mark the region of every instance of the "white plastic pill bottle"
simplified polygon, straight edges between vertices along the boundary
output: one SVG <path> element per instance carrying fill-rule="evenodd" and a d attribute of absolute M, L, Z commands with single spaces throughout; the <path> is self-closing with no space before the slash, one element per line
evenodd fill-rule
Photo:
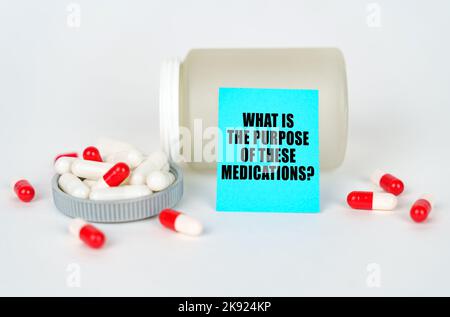
<path fill-rule="evenodd" d="M 320 165 L 322 170 L 329 170 L 340 166 L 345 156 L 347 139 L 348 111 L 346 74 L 344 57 L 338 48 L 283 48 L 263 49 L 192 49 L 183 60 L 175 58 L 164 61 L 161 67 L 160 90 L 160 132 L 162 147 L 174 161 L 185 162 L 191 166 L 203 169 L 212 169 L 216 168 L 215 150 L 211 143 L 214 136 L 211 132 L 218 127 L 218 92 L 220 87 L 233 88 L 273 88 L 296 89 L 319 89 L 319 127 Z"/>

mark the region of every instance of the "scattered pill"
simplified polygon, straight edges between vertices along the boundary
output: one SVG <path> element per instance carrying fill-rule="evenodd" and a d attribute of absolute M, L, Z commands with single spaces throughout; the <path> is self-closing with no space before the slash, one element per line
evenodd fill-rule
<path fill-rule="evenodd" d="M 125 163 L 131 168 L 133 169 L 137 167 L 144 160 L 144 156 L 143 155 L 140 151 L 134 149 L 132 150 L 125 151 L 114 153 L 112 154 L 107 157 L 106 161 L 110 163 L 124 162 Z"/>
<path fill-rule="evenodd" d="M 110 169 L 104 175 L 97 183 L 93 188 L 99 188 L 114 187 L 118 186 L 124 182 L 126 178 L 130 175 L 130 169 L 128 165 L 122 162 L 120 162 L 116 164 Z"/>
<path fill-rule="evenodd" d="M 117 140 L 109 138 L 104 137 L 97 139 L 96 146 L 104 157 L 107 157 L 112 154 L 136 149 L 133 145 Z"/>
<path fill-rule="evenodd" d="M 171 185 L 172 181 L 171 177 L 168 172 L 158 171 L 152 171 L 147 177 L 147 178 L 146 182 L 148 187 L 153 191 L 161 191 L 167 188 L 167 187 Z"/>
<path fill-rule="evenodd" d="M 83 199 L 87 199 L 89 196 L 90 188 L 85 184 L 76 176 L 72 174 L 68 173 L 65 173 L 60 176 L 58 180 L 59 187 L 66 193 L 74 197 L 80 198 Z"/>
<path fill-rule="evenodd" d="M 69 153 L 65 153 L 57 155 L 54 160 L 55 161 L 62 157 L 69 157 L 76 158 L 78 157 L 78 153 L 74 152 L 67 152 Z"/>
<path fill-rule="evenodd" d="M 152 191 L 148 187 L 144 185 L 122 185 L 124 186 L 101 188 L 93 188 L 90 193 L 89 198 L 92 200 L 118 200 L 136 198 L 151 195 Z"/>
<path fill-rule="evenodd" d="M 79 218 L 76 218 L 71 221 L 69 225 L 69 229 L 70 233 L 77 237 L 87 245 L 92 248 L 97 249 L 101 248 L 104 244 L 106 239 L 104 233 L 92 225 Z"/>
<path fill-rule="evenodd" d="M 418 223 L 423 222 L 427 219 L 432 208 L 433 201 L 430 195 L 424 195 L 413 204 L 410 210 L 410 215 L 413 220 Z"/>
<path fill-rule="evenodd" d="M 71 168 L 71 172 L 76 176 L 83 178 L 94 180 L 99 180 L 108 170 L 112 168 L 113 164 L 110 163 L 93 161 L 79 159 L 75 159 L 72 163 Z"/>
<path fill-rule="evenodd" d="M 103 160 L 98 149 L 97 148 L 93 146 L 88 146 L 83 152 L 83 159 L 86 160 L 101 162 L 103 162 Z"/>
<path fill-rule="evenodd" d="M 21 201 L 25 202 L 29 202 L 33 199 L 35 195 L 35 191 L 33 187 L 28 181 L 24 179 L 19 179 L 21 180 L 15 181 L 13 183 L 13 189 L 16 195 Z"/>
<path fill-rule="evenodd" d="M 188 235 L 196 236 L 201 234 L 203 230 L 203 227 L 201 223 L 195 219 L 188 216 L 180 212 L 176 211 L 172 209 L 165 209 L 160 212 L 159 217 L 161 224 L 165 227 L 174 231 Z"/>
<path fill-rule="evenodd" d="M 347 201 L 349 206 L 354 209 L 375 210 L 392 210 L 396 207 L 397 203 L 397 198 L 393 195 L 389 193 L 378 193 L 362 191 L 354 191 L 349 193 L 347 197 Z"/>
<path fill-rule="evenodd" d="M 146 179 L 150 172 L 157 171 L 161 170 L 167 164 L 168 160 L 167 155 L 161 151 L 156 151 L 148 156 L 132 173 L 130 179 L 130 184 L 135 185 L 141 185 L 146 183 Z"/>
<path fill-rule="evenodd" d="M 376 170 L 372 175 L 371 180 L 377 185 L 378 185 L 384 190 L 397 196 L 401 194 L 402 193 L 404 189 L 404 185 L 402 181 L 396 177 L 391 174 L 378 170 Z"/>
<path fill-rule="evenodd" d="M 71 168 L 72 164 L 77 158 L 73 157 L 64 156 L 57 159 L 54 164 L 54 168 L 56 173 L 61 175 L 62 174 L 71 172 Z"/>

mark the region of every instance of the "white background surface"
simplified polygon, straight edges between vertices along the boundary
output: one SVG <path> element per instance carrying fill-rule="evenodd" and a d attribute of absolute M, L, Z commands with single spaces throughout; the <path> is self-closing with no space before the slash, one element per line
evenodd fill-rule
<path fill-rule="evenodd" d="M 450 76 L 449 1 L 378 1 L 381 17 L 381 27 L 372 27 L 370 1 L 255 1 L 241 0 L 211 1 L 75 1 L 81 8 L 80 28 L 70 28 L 67 23 L 69 1 L 10 1 L 0 0 L 0 140 L 1 144 L 0 241 L 0 295 L 249 295 L 450 295 L 450 224 L 448 182 L 450 177 L 449 158 Z M 68 219 L 56 211 L 51 198 L 52 159 L 57 153 L 90 145 L 96 137 L 105 135 L 127 140 L 148 151 L 158 145 L 158 97 L 159 63 L 167 56 L 182 56 L 192 47 L 284 47 L 338 46 L 346 57 L 349 85 L 350 125 L 347 157 L 343 166 L 335 172 L 322 174 L 322 211 L 319 215 L 220 213 L 214 212 L 215 182 L 214 176 L 187 173 L 184 198 L 177 207 L 203 221 L 208 231 L 198 239 L 183 237 L 162 229 L 156 220 L 117 225 L 100 225 L 110 239 L 104 250 L 92 251 L 74 241 L 67 232 Z M 346 193 L 355 189 L 375 189 L 367 180 L 373 168 L 385 167 L 405 180 L 407 187 L 396 212 L 353 212 L 345 204 Z M 437 199 L 429 222 L 418 225 L 409 220 L 408 206 L 423 192 L 432 192 Z M 37 187 L 38 198 L 30 204 L 19 203 L 11 194 L 7 184 L 15 176 L 25 176 Z M 371 262 L 379 274 L 381 287 L 369 287 Z M 72 263 L 79 267 L 81 287 L 69 287 L 74 272 Z"/>

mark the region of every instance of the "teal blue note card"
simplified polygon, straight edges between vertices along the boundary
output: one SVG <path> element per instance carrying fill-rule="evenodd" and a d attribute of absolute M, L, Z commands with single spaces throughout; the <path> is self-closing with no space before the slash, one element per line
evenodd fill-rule
<path fill-rule="evenodd" d="M 319 103 L 319 90 L 287 89 L 230 88 L 220 88 L 218 116 L 219 128 L 217 163 L 217 186 L 216 207 L 217 211 L 272 212 L 320 212 L 319 119 L 318 101 Z"/>

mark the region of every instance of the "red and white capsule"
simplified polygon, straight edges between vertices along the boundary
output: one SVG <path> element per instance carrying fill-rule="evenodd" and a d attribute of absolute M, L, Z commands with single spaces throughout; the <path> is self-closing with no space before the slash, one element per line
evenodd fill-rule
<path fill-rule="evenodd" d="M 59 158 L 63 157 L 67 157 L 78 158 L 78 153 L 76 152 L 67 152 L 69 153 L 64 153 L 60 154 L 55 157 L 54 162 L 56 162 Z"/>
<path fill-rule="evenodd" d="M 119 162 L 106 172 L 103 176 L 92 188 L 99 188 L 116 187 L 123 183 L 127 179 L 130 174 L 130 169 L 128 165 L 122 162 Z"/>
<path fill-rule="evenodd" d="M 413 221 L 419 223 L 423 222 L 428 218 L 429 214 L 432 210 L 433 202 L 431 195 L 424 195 L 418 199 L 412 206 L 410 210 L 410 215 Z"/>
<path fill-rule="evenodd" d="M 88 146 L 83 152 L 83 159 L 86 160 L 101 162 L 103 162 L 103 160 L 100 154 L 100 152 L 97 148 L 93 146 Z"/>
<path fill-rule="evenodd" d="M 197 236 L 201 234 L 203 230 L 203 227 L 201 223 L 195 219 L 182 213 L 172 209 L 163 209 L 159 215 L 159 219 L 162 225 L 167 228 L 180 233 L 193 236 Z"/>
<path fill-rule="evenodd" d="M 350 207 L 354 209 L 371 210 L 393 210 L 397 205 L 397 198 L 393 195 L 389 193 L 377 193 L 365 191 L 353 191 L 348 194 L 347 198 L 347 202 Z"/>
<path fill-rule="evenodd" d="M 13 181 L 12 186 L 14 192 L 19 199 L 24 202 L 29 202 L 33 199 L 35 195 L 35 191 L 32 185 L 28 181 L 24 179 L 21 179 L 17 181 Z"/>
<path fill-rule="evenodd" d="M 92 225 L 79 218 L 75 218 L 70 222 L 69 226 L 69 230 L 71 234 L 79 238 L 83 242 L 87 245 L 92 248 L 97 249 L 101 248 L 104 244 L 106 240 L 104 233 Z"/>
<path fill-rule="evenodd" d="M 379 186 L 384 190 L 397 196 L 401 194 L 404 190 L 404 183 L 399 179 L 393 175 L 380 170 L 376 170 L 372 175 L 371 179 L 373 183 Z"/>

